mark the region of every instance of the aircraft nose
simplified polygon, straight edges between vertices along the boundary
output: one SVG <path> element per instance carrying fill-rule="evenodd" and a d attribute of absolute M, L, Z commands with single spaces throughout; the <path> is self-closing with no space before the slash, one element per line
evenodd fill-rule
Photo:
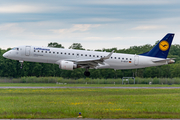
<path fill-rule="evenodd" d="M 8 52 L 7 52 L 3 54 L 3 57 L 7 58 L 9 54 Z"/>

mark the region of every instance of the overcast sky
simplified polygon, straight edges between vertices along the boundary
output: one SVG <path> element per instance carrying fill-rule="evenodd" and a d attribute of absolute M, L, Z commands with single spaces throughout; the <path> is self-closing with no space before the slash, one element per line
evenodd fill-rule
<path fill-rule="evenodd" d="M 61 44 L 67 49 L 72 43 L 81 43 L 84 48 L 93 50 L 97 49 L 117 47 L 119 49 L 128 48 L 131 46 L 137 45 L 154 44 L 158 40 L 159 40 L 163 37 L 168 33 L 175 33 L 173 44 L 180 44 L 180 0 L 25 0 L 0 0 L 0 48 L 6 49 L 6 48 L 19 46 L 22 45 L 28 45 L 47 46 L 51 42 L 57 42 Z"/>

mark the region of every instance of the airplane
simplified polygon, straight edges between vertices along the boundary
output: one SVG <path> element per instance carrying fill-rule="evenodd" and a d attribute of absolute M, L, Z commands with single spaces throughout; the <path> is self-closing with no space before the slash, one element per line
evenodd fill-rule
<path fill-rule="evenodd" d="M 82 68 L 86 69 L 84 73 L 85 76 L 90 76 L 89 68 L 90 69 L 99 69 L 108 68 L 116 70 L 121 69 L 133 69 L 157 66 L 174 63 L 174 58 L 167 58 L 168 53 L 175 34 L 171 33 L 168 33 L 168 34 L 164 36 L 160 42 L 148 52 L 141 54 L 138 55 L 134 54 L 130 54 L 114 53 L 114 51 L 110 52 L 99 52 L 95 51 L 77 50 L 72 49 L 54 48 L 47 47 L 31 46 L 27 45 L 23 46 L 19 46 L 12 49 L 3 54 L 3 57 L 14 60 L 18 60 L 21 64 L 21 69 L 24 61 L 34 62 L 47 63 L 58 64 L 60 69 L 67 70 L 72 70 L 78 68 Z"/>

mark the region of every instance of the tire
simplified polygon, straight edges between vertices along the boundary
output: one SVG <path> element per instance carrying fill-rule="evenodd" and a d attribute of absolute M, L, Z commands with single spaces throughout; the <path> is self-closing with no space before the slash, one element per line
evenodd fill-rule
<path fill-rule="evenodd" d="M 84 74 L 87 78 L 88 77 L 90 76 L 90 72 L 89 71 L 85 71 Z"/>

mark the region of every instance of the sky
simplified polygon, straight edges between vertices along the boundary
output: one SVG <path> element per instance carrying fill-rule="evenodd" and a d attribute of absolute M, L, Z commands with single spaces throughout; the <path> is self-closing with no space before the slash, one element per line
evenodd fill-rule
<path fill-rule="evenodd" d="M 56 42 L 63 45 L 66 49 L 74 43 L 80 43 L 86 49 L 91 49 L 91 50 L 107 48 L 114 48 L 121 49 L 128 48 L 131 46 L 138 46 L 148 44 L 154 45 L 156 41 L 161 39 L 168 33 L 176 33 L 172 44 L 180 44 L 180 0 L 25 0 L 0 0 L 0 48 L 4 49 L 11 48 L 22 45 L 26 45 L 47 46 L 51 42 Z"/>

